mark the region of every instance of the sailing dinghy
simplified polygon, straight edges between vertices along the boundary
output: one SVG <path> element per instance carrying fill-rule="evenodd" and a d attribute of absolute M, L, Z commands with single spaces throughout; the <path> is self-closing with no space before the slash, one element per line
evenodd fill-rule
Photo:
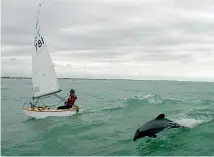
<path fill-rule="evenodd" d="M 32 100 L 33 101 L 28 104 L 25 103 L 23 106 L 23 111 L 27 116 L 35 118 L 42 118 L 55 116 L 58 117 L 58 116 L 62 117 L 66 116 L 70 116 L 81 111 L 81 107 L 80 105 L 76 105 L 70 109 L 58 109 L 45 106 L 39 106 L 39 102 L 42 102 L 42 99 L 44 99 L 53 95 L 57 97 L 59 99 L 63 101 L 65 101 L 65 99 L 56 94 L 62 91 L 59 86 L 58 80 L 56 74 L 47 46 L 46 42 L 43 35 L 40 30 L 39 17 L 39 15 L 41 4 L 39 4 L 39 8 L 37 18 L 36 29 L 36 33 L 34 43 L 34 47 L 32 57 L 32 87 L 33 85 L 32 94 Z"/>

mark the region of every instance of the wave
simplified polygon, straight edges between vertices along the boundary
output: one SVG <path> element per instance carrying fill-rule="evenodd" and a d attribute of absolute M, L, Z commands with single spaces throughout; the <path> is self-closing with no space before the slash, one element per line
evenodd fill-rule
<path fill-rule="evenodd" d="M 149 94 L 141 96 L 140 94 L 136 96 L 132 96 L 131 98 L 125 98 L 125 103 L 130 104 L 140 104 L 138 103 L 142 104 L 146 103 L 146 104 L 150 103 L 148 104 L 170 104 L 174 103 L 172 104 L 184 103 L 184 101 L 177 99 L 162 99 L 161 96 L 160 96 L 156 94 Z"/>
<path fill-rule="evenodd" d="M 125 100 L 125 103 L 130 104 L 153 104 L 157 105 L 158 104 L 183 104 L 181 103 L 190 104 L 194 104 L 209 105 L 213 105 L 214 103 L 214 99 L 207 100 L 205 99 L 198 99 L 194 100 L 186 99 L 182 100 L 180 99 L 176 99 L 170 98 L 162 99 L 160 95 L 154 94 L 141 95 L 139 94 L 140 95 L 135 95 L 131 97 L 123 99 Z"/>
<path fill-rule="evenodd" d="M 163 102 L 162 98 L 158 95 L 154 94 L 150 94 L 141 96 L 140 94 L 138 95 L 133 96 L 130 98 L 125 98 L 125 103 L 130 104 L 146 103 L 155 104 L 162 104 Z"/>
<path fill-rule="evenodd" d="M 106 105 L 101 105 L 88 108 L 84 109 L 82 113 L 85 114 L 89 114 L 97 112 L 116 112 L 123 109 L 125 109 L 128 107 L 124 104 L 128 104 L 128 106 L 139 105 L 145 104 L 166 105 L 187 104 L 188 106 L 188 103 L 193 105 L 196 104 L 202 104 L 200 108 L 201 109 L 196 112 L 202 111 L 203 109 L 210 108 L 210 106 L 204 106 L 204 104 L 213 104 L 214 102 L 214 100 L 204 100 L 200 99 L 194 100 L 186 100 L 184 97 L 184 100 L 168 98 L 166 99 L 162 99 L 161 96 L 155 94 L 139 95 L 132 96 L 129 98 L 121 99 L 116 102 L 117 103 L 113 103 Z M 193 118 L 189 117 L 190 118 L 185 117 L 188 118 L 183 120 L 184 121 L 192 121 L 192 123 L 200 123 L 200 120 L 198 121 Z M 174 112 L 172 114 L 182 113 L 187 112 L 183 109 L 179 109 L 181 110 L 172 111 L 170 112 Z M 189 113 L 189 116 L 194 116 Z M 197 108 L 199 108 L 198 105 Z M 186 111 L 189 112 L 188 110 Z"/>
<path fill-rule="evenodd" d="M 122 109 L 122 106 L 109 106 L 111 107 L 106 107 L 101 110 L 102 111 L 114 111 Z"/>
<path fill-rule="evenodd" d="M 114 106 L 98 107 L 96 107 L 85 109 L 87 110 L 83 110 L 83 113 L 86 114 L 98 112 L 103 111 L 114 111 L 121 110 L 123 107 L 119 105 L 118 107 L 118 105 L 114 105 Z"/>
<path fill-rule="evenodd" d="M 197 99 L 195 102 L 195 103 L 205 105 L 214 105 L 214 99 L 209 100 L 203 99 Z"/>

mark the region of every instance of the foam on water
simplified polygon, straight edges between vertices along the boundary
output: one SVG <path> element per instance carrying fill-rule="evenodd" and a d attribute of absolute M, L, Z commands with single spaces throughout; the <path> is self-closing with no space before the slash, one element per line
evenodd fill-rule
<path fill-rule="evenodd" d="M 184 119 L 176 120 L 175 121 L 175 122 L 182 125 L 186 127 L 192 128 L 198 125 L 199 124 L 206 122 L 207 121 L 202 120 L 198 120 L 191 118 L 193 119 L 187 118 L 182 118 Z"/>
<path fill-rule="evenodd" d="M 191 117 L 186 114 L 182 113 L 180 113 L 180 114 L 173 118 L 172 120 L 179 124 L 180 124 L 186 127 L 193 128 L 200 124 L 206 123 L 212 120 L 213 119 L 212 116 L 208 115 L 206 116 L 202 116 L 198 115 L 198 117 Z"/>
<path fill-rule="evenodd" d="M 139 95 L 135 95 L 131 97 L 125 98 L 125 100 L 131 103 L 134 101 L 140 102 L 141 100 L 141 102 L 145 101 L 151 104 L 159 104 L 163 103 L 163 102 L 162 98 L 158 95 L 154 94 L 148 94 L 144 95 L 138 94 Z"/>

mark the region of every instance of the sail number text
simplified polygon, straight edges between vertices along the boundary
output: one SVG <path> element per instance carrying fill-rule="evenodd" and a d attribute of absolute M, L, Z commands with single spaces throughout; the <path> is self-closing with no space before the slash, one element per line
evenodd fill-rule
<path fill-rule="evenodd" d="M 42 37 L 40 37 L 42 38 L 38 40 L 35 45 L 36 49 L 37 52 L 37 47 L 39 47 L 39 48 L 43 46 L 44 45 L 44 41 Z"/>

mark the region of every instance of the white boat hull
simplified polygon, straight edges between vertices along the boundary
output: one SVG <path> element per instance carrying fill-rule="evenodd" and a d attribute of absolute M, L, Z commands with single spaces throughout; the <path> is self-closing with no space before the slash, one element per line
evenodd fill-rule
<path fill-rule="evenodd" d="M 79 113 L 83 110 L 80 108 L 78 113 L 76 110 L 77 109 L 69 110 L 59 110 L 55 109 L 43 110 L 40 111 L 36 110 L 35 111 L 30 108 L 23 108 L 23 110 L 24 114 L 30 117 L 32 117 L 38 119 L 50 117 L 64 117 L 73 116 L 71 115 Z"/>

